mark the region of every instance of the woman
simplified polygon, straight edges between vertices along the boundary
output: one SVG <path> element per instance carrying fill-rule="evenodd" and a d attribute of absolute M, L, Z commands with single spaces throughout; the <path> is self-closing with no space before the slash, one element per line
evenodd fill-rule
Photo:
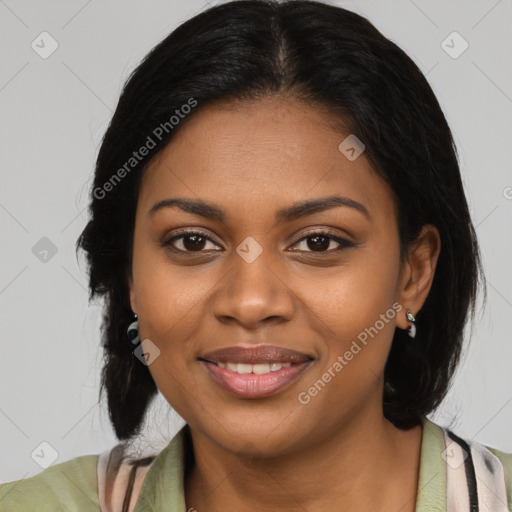
<path fill-rule="evenodd" d="M 106 390 L 111 421 L 121 444 L 105 453 L 77 458 L 50 468 L 33 477 L 0 486 L 2 510 L 118 510 L 153 511 L 296 510 L 505 511 L 512 506 L 512 455 L 461 437 L 426 418 L 444 399 L 462 351 L 464 325 L 474 306 L 481 271 L 478 246 L 463 190 L 452 134 L 430 86 L 412 60 L 365 19 L 349 11 L 317 2 L 236 1 L 214 7 L 187 21 L 152 50 L 128 80 L 100 149 L 90 203 L 91 218 L 76 244 L 87 253 L 90 270 L 90 297 L 106 297 L 103 338 L 106 357 L 101 390 Z M 127 455 L 127 443 L 139 434 L 147 408 L 158 390 L 187 423 L 156 456 L 135 461 Z"/>

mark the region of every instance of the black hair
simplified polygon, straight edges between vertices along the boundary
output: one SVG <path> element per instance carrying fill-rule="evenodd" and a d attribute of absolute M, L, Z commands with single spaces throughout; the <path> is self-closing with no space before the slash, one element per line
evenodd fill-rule
<path fill-rule="evenodd" d="M 106 389 L 110 419 L 118 439 L 126 440 L 139 434 L 147 409 L 158 390 L 147 367 L 132 354 L 133 347 L 127 339 L 126 328 L 133 320 L 127 279 L 131 271 L 134 225 L 140 180 L 149 162 L 170 142 L 177 131 L 203 107 L 218 100 L 254 100 L 280 93 L 331 113 L 365 144 L 365 155 L 377 173 L 390 185 L 396 200 L 401 247 L 405 249 L 427 223 L 436 226 L 441 236 L 441 250 L 430 294 L 416 318 L 417 336 L 412 344 L 403 330 L 396 328 L 384 374 L 383 413 L 397 428 L 408 429 L 421 423 L 423 417 L 435 410 L 447 393 L 461 353 L 469 310 L 474 315 L 475 299 L 482 272 L 479 251 L 462 184 L 455 145 L 447 121 L 431 87 L 413 60 L 362 16 L 342 8 L 314 1 L 239 0 L 217 5 L 185 21 L 148 53 L 126 82 L 99 151 L 89 206 L 90 219 L 76 244 L 86 252 L 89 269 L 89 300 L 98 295 L 105 298 L 102 329 L 104 356 L 100 394 Z M 146 158 L 134 159 L 133 152 L 150 141 L 152 148 Z"/>

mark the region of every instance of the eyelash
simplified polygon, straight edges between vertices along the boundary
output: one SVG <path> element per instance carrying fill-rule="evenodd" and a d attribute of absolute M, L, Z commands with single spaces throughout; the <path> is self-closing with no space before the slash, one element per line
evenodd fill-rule
<path fill-rule="evenodd" d="M 294 251 L 297 252 L 308 252 L 314 254 L 330 254 L 342 251 L 347 248 L 355 247 L 354 243 L 338 236 L 327 230 L 320 230 L 322 229 L 309 232 L 304 236 L 295 242 L 292 246 L 296 245 L 303 241 L 316 236 L 324 236 L 339 244 L 339 247 L 333 250 L 321 251 L 318 252 L 314 251 Z M 172 243 L 177 240 L 189 236 L 197 235 L 217 245 L 206 233 L 196 230 L 183 231 L 166 240 L 161 243 L 161 247 L 167 247 L 174 252 L 186 254 L 199 254 L 206 251 L 202 250 L 196 251 L 189 251 L 178 249 L 172 246 Z"/>

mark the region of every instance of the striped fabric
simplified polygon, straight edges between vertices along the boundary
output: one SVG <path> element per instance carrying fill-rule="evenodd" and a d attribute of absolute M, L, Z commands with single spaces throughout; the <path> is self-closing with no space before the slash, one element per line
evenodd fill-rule
<path fill-rule="evenodd" d="M 462 439 L 449 430 L 443 428 L 443 433 L 446 449 L 445 454 L 447 466 L 446 484 L 447 488 L 447 512 L 509 512 L 503 464 L 489 449 L 479 443 L 467 441 Z"/>
<path fill-rule="evenodd" d="M 143 483 L 151 463 L 155 457 L 149 457 L 142 459 L 134 460 L 130 460 L 124 456 L 125 448 L 124 444 L 119 444 L 111 449 L 101 453 L 98 458 L 97 470 L 98 492 L 100 506 L 102 512 L 133 512 L 137 500 Z"/>

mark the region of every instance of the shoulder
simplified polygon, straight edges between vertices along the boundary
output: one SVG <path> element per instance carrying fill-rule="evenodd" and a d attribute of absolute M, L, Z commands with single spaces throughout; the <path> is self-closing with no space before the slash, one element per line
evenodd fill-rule
<path fill-rule="evenodd" d="M 132 511 L 138 498 L 141 489 L 151 465 L 157 455 L 140 458 L 134 458 L 127 453 L 126 445 L 119 444 L 111 449 L 103 452 L 98 456 L 97 473 L 98 497 L 100 506 L 102 511 L 109 512 L 124 510 Z"/>
<path fill-rule="evenodd" d="M 124 510 L 133 510 L 137 498 L 154 456 L 136 459 L 127 454 L 126 444 L 119 444 L 96 455 L 81 456 L 50 467 L 31 477 L 10 482 L 0 485 L 0 508 L 2 512 L 34 511 L 41 512 L 63 510 L 68 512 L 81 511 L 110 512 Z"/>
<path fill-rule="evenodd" d="M 152 499 L 155 492 L 159 492 L 168 499 L 178 500 L 179 508 L 185 507 L 180 477 L 182 469 L 182 453 L 183 449 L 182 436 L 184 428 L 174 436 L 167 446 L 157 453 L 141 458 L 125 443 L 121 443 L 96 455 L 81 456 L 50 467 L 31 477 L 10 482 L 0 485 L 0 511 L 5 512 L 51 512 L 63 510 L 67 512 L 100 512 L 135 511 L 140 495 L 147 501 Z M 145 478 L 153 473 L 153 478 Z M 165 482 L 162 486 L 162 477 Z"/>
<path fill-rule="evenodd" d="M 441 455 L 445 462 L 447 480 L 446 484 L 448 503 L 452 498 L 459 503 L 463 502 L 469 506 L 482 511 L 492 510 L 498 512 L 512 510 L 512 453 L 508 453 L 465 437 L 460 437 L 449 428 L 437 426 L 441 432 L 444 443 Z"/>
<path fill-rule="evenodd" d="M 510 510 L 512 510 L 512 453 L 506 453 L 497 449 L 492 447 L 486 446 L 486 447 L 501 463 L 503 467 L 503 471 Z"/>
<path fill-rule="evenodd" d="M 29 511 L 36 510 L 42 512 L 59 510 L 74 511 L 99 511 L 99 505 L 97 487 L 97 469 L 98 455 L 84 455 L 50 467 L 31 477 L 10 482 L 0 485 L 0 508 L 1 512 Z"/>

